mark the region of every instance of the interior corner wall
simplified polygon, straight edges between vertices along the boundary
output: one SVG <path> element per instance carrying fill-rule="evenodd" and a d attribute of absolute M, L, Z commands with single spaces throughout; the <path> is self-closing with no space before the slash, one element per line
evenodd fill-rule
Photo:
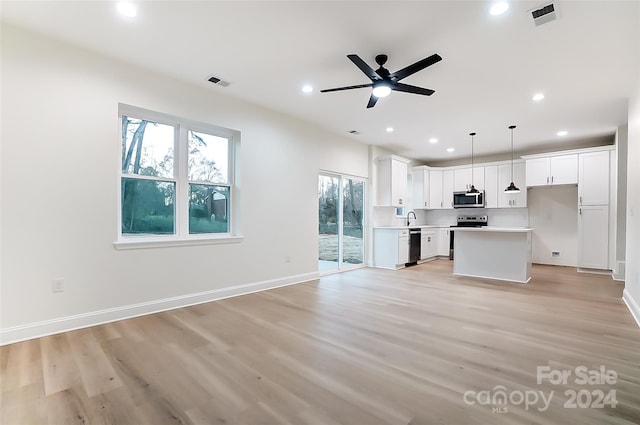
<path fill-rule="evenodd" d="M 640 189 L 640 144 L 640 75 L 635 88 L 630 97 L 628 113 L 628 145 L 627 168 L 627 189 L 626 196 L 627 200 L 626 219 L 626 266 L 624 298 L 640 326 Z M 640 5 L 638 9 L 640 18 Z"/>
<path fill-rule="evenodd" d="M 368 176 L 368 146 L 325 131 L 301 121 L 223 94 L 223 89 L 183 82 L 3 23 L 1 31 L 1 247 L 0 321 L 2 330 L 140 304 L 255 283 L 317 274 L 317 181 L 320 168 L 361 177 Z M 117 236 L 117 206 L 119 179 L 118 102 L 241 131 L 240 174 L 242 243 L 118 251 L 112 246 Z M 55 278 L 65 278 L 65 292 L 52 293 L 51 281 Z"/>
<path fill-rule="evenodd" d="M 578 250 L 578 226 L 577 222 L 578 210 L 578 196 L 577 185 L 562 185 L 558 186 L 529 188 L 527 202 L 529 210 L 529 226 L 534 229 L 532 236 L 532 262 L 539 264 L 570 266 L 577 266 Z M 558 252 L 560 256 L 554 257 L 551 252 Z"/>
<path fill-rule="evenodd" d="M 627 195 L 627 177 L 628 139 L 628 125 L 625 124 L 618 127 L 616 136 L 617 172 L 616 219 L 616 236 L 615 259 L 615 264 L 611 264 L 617 272 L 621 272 L 619 264 L 624 264 L 626 256 L 626 229 Z M 624 273 L 620 277 L 624 281 Z"/>

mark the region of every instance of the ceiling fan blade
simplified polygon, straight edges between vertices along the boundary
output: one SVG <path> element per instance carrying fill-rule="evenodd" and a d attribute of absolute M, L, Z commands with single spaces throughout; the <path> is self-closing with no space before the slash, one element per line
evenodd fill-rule
<path fill-rule="evenodd" d="M 337 88 L 327 89 L 320 90 L 321 93 L 340 91 L 354 89 L 371 87 L 374 85 L 372 84 L 363 84 L 359 85 L 355 85 L 342 87 Z"/>
<path fill-rule="evenodd" d="M 372 94 L 370 97 L 369 101 L 367 105 L 367 108 L 371 108 L 374 107 L 378 99 L 378 97 L 377 97 Z"/>
<path fill-rule="evenodd" d="M 429 89 L 415 86 L 401 83 L 398 83 L 392 87 L 392 90 L 409 93 L 431 96 L 436 91 Z"/>
<path fill-rule="evenodd" d="M 396 81 L 399 81 L 421 70 L 438 62 L 442 60 L 442 59 L 438 54 L 434 54 L 402 69 L 391 74 L 389 77 Z"/>
<path fill-rule="evenodd" d="M 351 54 L 347 56 L 366 76 L 373 81 L 377 81 L 381 79 L 379 75 L 367 64 L 356 54 Z"/>

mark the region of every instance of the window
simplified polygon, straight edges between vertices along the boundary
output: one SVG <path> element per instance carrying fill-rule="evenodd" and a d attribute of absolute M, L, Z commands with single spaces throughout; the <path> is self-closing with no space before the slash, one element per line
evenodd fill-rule
<path fill-rule="evenodd" d="M 125 245 L 131 242 L 163 242 L 229 238 L 233 237 L 237 230 L 233 227 L 234 183 L 235 160 L 239 136 L 239 132 L 199 123 L 194 123 L 181 119 L 120 104 L 121 146 L 120 211 L 119 218 L 119 243 Z"/>

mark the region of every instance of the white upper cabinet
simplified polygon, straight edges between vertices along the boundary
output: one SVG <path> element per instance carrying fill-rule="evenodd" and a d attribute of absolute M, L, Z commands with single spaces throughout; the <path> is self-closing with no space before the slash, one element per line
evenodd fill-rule
<path fill-rule="evenodd" d="M 526 187 L 553 185 L 570 184 L 578 184 L 578 154 L 569 154 L 567 155 L 562 155 L 536 158 L 526 159 Z"/>
<path fill-rule="evenodd" d="M 454 170 L 443 170 L 443 189 L 442 191 L 443 195 L 442 208 L 449 209 L 453 209 L 453 203 L 454 181 Z"/>
<path fill-rule="evenodd" d="M 406 206 L 407 198 L 407 173 L 409 160 L 394 155 L 378 158 L 377 177 L 378 182 L 377 187 L 377 204 L 382 205 L 400 207 Z"/>
<path fill-rule="evenodd" d="M 486 208 L 498 208 L 498 165 L 493 165 L 484 167 L 485 197 L 485 204 Z"/>
<path fill-rule="evenodd" d="M 477 190 L 485 190 L 485 166 L 474 166 L 473 169 L 469 167 L 470 168 L 454 169 L 454 191 L 469 191 L 473 184 Z"/>
<path fill-rule="evenodd" d="M 431 208 L 429 203 L 430 197 L 430 191 L 429 170 L 426 166 L 413 167 L 413 209 L 422 209 Z"/>
<path fill-rule="evenodd" d="M 474 166 L 472 170 L 472 179 L 470 183 L 474 185 L 476 189 L 481 190 L 485 190 L 486 187 L 485 182 L 485 166 Z"/>
<path fill-rule="evenodd" d="M 471 168 L 463 168 L 459 169 L 454 169 L 454 191 L 468 191 L 471 185 L 472 175 Z"/>
<path fill-rule="evenodd" d="M 554 156 L 550 158 L 551 178 L 551 184 L 578 184 L 578 166 L 577 155 L 571 153 L 570 155 Z"/>
<path fill-rule="evenodd" d="M 525 177 L 525 163 L 521 161 L 513 163 L 513 179 L 512 176 L 512 167 L 511 163 L 498 166 L 498 208 L 527 207 L 527 191 L 523 184 Z M 505 193 L 504 190 L 509 186 L 512 181 L 520 188 L 520 193 Z"/>
<path fill-rule="evenodd" d="M 443 170 L 429 170 L 429 199 L 428 204 L 430 209 L 440 209 L 444 208 L 443 201 Z"/>
<path fill-rule="evenodd" d="M 610 173 L 610 154 L 608 150 L 603 151 L 599 151 L 583 153 L 579 153 L 579 174 L 578 195 L 579 205 L 607 205 L 609 201 Z"/>
<path fill-rule="evenodd" d="M 439 170 L 429 169 L 428 188 L 428 199 L 427 204 L 429 209 L 450 209 L 452 208 L 454 180 L 454 170 Z"/>

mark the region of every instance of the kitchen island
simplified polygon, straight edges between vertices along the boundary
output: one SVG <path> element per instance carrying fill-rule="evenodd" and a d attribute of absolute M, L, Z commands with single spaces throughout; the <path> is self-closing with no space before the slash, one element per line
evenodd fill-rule
<path fill-rule="evenodd" d="M 454 255 L 453 274 L 457 275 L 495 279 L 523 283 L 527 283 L 531 277 L 531 236 L 533 229 L 527 228 L 487 227 L 460 227 L 450 229 L 455 232 L 454 245 Z"/>

